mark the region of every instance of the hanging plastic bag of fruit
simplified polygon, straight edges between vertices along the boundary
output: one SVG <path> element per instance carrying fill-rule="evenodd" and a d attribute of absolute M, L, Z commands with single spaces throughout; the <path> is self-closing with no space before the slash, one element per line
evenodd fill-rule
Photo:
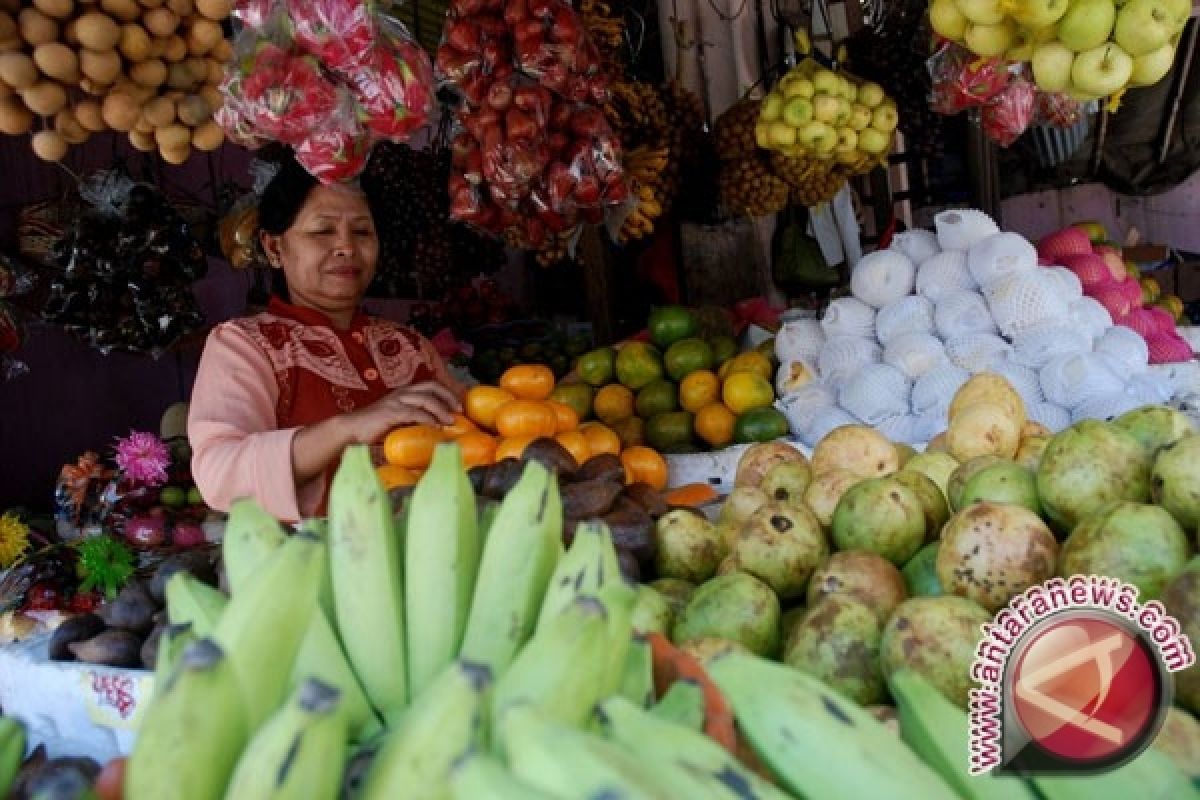
<path fill-rule="evenodd" d="M 590 105 L 570 106 L 556 100 L 555 112 L 562 109 L 566 114 L 553 113 L 551 123 L 552 159 L 546 173 L 551 208 L 561 213 L 569 213 L 573 210 L 608 208 L 621 205 L 629 195 L 621 163 L 620 144 L 600 109 Z M 555 142 L 565 141 L 565 147 L 555 148 Z"/>
<path fill-rule="evenodd" d="M 363 0 L 283 0 L 290 23 L 289 29 L 293 40 L 298 49 L 314 57 L 328 69 L 345 76 L 351 76 L 367 58 L 367 53 L 378 43 L 379 21 L 370 4 Z"/>
<path fill-rule="evenodd" d="M 968 109 L 984 106 L 1006 88 L 1011 78 L 1007 62 L 998 58 L 984 59 L 953 43 L 946 43 L 931 56 L 927 63 L 932 81 L 932 95 L 931 106 L 936 112 L 951 116 Z"/>
<path fill-rule="evenodd" d="M 239 20 L 245 28 L 258 33 L 263 33 L 275 29 L 284 21 L 287 10 L 286 5 L 278 0 L 235 0 L 232 10 L 232 16 Z"/>
<path fill-rule="evenodd" d="M 982 109 L 981 122 L 984 133 L 994 142 L 1003 147 L 1008 147 L 1022 135 L 1034 119 L 1036 88 L 1025 76 L 1018 76 L 999 94 Z"/>
<path fill-rule="evenodd" d="M 436 53 L 435 72 L 439 80 L 449 84 L 475 109 L 483 105 L 489 89 L 494 84 L 503 85 L 514 72 L 511 31 L 505 21 L 504 4 L 498 0 L 453 0 L 449 6 L 440 44 Z"/>
<path fill-rule="evenodd" d="M 337 110 L 311 129 L 293 145 L 296 159 L 309 173 L 325 184 L 344 182 L 357 178 L 365 168 L 370 153 L 371 139 L 360 123 L 354 97 L 343 87 L 338 87 L 339 102 Z"/>
<path fill-rule="evenodd" d="M 368 132 L 378 138 L 402 143 L 408 141 L 413 133 L 429 125 L 435 106 L 433 68 L 428 56 L 411 37 L 403 25 L 391 18 L 381 17 L 375 40 L 361 55 L 357 64 L 346 76 Z"/>
<path fill-rule="evenodd" d="M 588 36 L 580 18 L 571 5 L 563 0 L 519 0 L 505 6 L 505 19 L 512 28 L 517 62 L 522 71 L 535 78 L 545 87 L 576 102 L 606 103 L 609 98 L 608 79 L 603 73 L 599 52 Z"/>
<path fill-rule="evenodd" d="M 1036 124 L 1052 126 L 1062 128 L 1070 128 L 1078 124 L 1083 115 L 1083 104 L 1064 92 L 1047 92 L 1039 91 L 1036 95 L 1036 113 L 1035 120 Z"/>

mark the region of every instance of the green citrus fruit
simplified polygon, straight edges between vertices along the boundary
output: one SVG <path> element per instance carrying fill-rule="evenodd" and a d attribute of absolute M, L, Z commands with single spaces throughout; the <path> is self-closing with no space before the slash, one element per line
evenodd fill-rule
<path fill-rule="evenodd" d="M 621 384 L 636 391 L 640 389 L 663 376 L 663 367 L 661 355 L 657 349 L 651 345 L 640 342 L 630 342 L 621 348 L 616 357 L 615 364 L 615 371 L 617 379 Z"/>
<path fill-rule="evenodd" d="M 668 453 L 678 452 L 693 445 L 694 416 L 691 412 L 677 411 L 655 415 L 646 422 L 645 431 L 646 442 L 653 448 L 661 452 Z"/>
<path fill-rule="evenodd" d="M 709 370 L 714 366 L 713 352 L 708 343 L 698 338 L 687 338 L 676 342 L 669 347 L 664 355 L 664 365 L 668 375 L 675 381 L 682 381 L 687 375 L 700 370 Z"/>
<path fill-rule="evenodd" d="M 766 442 L 786 436 L 789 431 L 789 425 L 786 417 L 779 411 L 771 406 L 747 411 L 738 416 L 734 426 L 734 438 L 737 443 Z"/>
<path fill-rule="evenodd" d="M 664 379 L 658 379 L 643 387 L 636 395 L 635 406 L 638 416 L 644 419 L 648 419 L 659 414 L 675 411 L 678 407 L 678 386 L 672 382 Z"/>
<path fill-rule="evenodd" d="M 583 381 L 594 387 L 602 386 L 612 382 L 614 374 L 616 354 L 612 347 L 603 347 L 581 355 L 576 363 L 576 369 Z"/>
<path fill-rule="evenodd" d="M 665 348 L 677 341 L 693 335 L 697 329 L 697 320 L 690 310 L 679 306 L 663 306 L 655 309 L 651 312 L 648 323 L 648 328 L 652 341 L 661 348 Z"/>

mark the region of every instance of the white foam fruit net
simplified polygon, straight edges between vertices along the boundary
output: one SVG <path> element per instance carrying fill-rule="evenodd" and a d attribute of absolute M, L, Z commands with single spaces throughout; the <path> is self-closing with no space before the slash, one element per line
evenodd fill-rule
<path fill-rule="evenodd" d="M 815 363 L 826 338 L 820 322 L 813 317 L 785 322 L 775 336 L 775 350 L 777 359 L 782 363 L 800 360 L 811 364 Z"/>
<path fill-rule="evenodd" d="M 915 264 L 919 264 L 939 252 L 939 247 L 936 234 L 928 230 L 919 228 L 898 233 L 893 236 L 890 245 L 890 249 L 897 250 L 905 255 Z"/>
<path fill-rule="evenodd" d="M 973 245 L 968 252 L 968 270 L 978 285 L 985 287 L 998 280 L 1018 274 L 1037 270 L 1037 254 L 1032 244 L 1020 234 L 1007 232 L 996 234 L 980 241 Z"/>
<path fill-rule="evenodd" d="M 907 377 L 897 369 L 886 364 L 873 364 L 865 367 L 843 385 L 838 398 L 840 406 L 867 424 L 875 425 L 885 419 L 909 412 L 911 386 Z"/>
<path fill-rule="evenodd" d="M 863 257 L 854 267 L 851 276 L 851 288 L 853 295 L 874 308 L 880 308 L 898 300 L 912 292 L 914 285 L 916 268 L 912 261 L 900 251 L 887 249 L 874 252 Z"/>
<path fill-rule="evenodd" d="M 973 374 L 990 370 L 999 362 L 1009 356 L 1012 351 L 1012 346 L 1000 336 L 989 333 L 972 333 L 948 339 L 945 343 L 946 355 L 951 363 Z"/>
<path fill-rule="evenodd" d="M 1083 296 L 1082 284 L 1078 276 L 1073 272 L 1065 267 L 1059 266 L 1055 266 L 1044 269 L 1045 274 L 1050 277 L 1058 287 L 1064 302 L 1068 303 Z"/>
<path fill-rule="evenodd" d="M 837 391 L 825 381 L 815 380 L 808 383 L 779 400 L 780 409 L 788 418 L 794 432 L 802 430 L 815 414 L 826 408 L 837 405 Z"/>
<path fill-rule="evenodd" d="M 936 302 L 934 315 L 936 330 L 942 338 L 947 340 L 974 333 L 995 333 L 997 329 L 986 302 L 981 294 L 971 291 L 957 291 L 945 295 Z"/>
<path fill-rule="evenodd" d="M 1190 395 L 1200 392 L 1200 362 L 1192 361 L 1151 366 L 1151 370 L 1154 374 L 1163 376 L 1166 381 L 1171 385 L 1173 395 Z"/>
<path fill-rule="evenodd" d="M 934 368 L 915 381 L 911 395 L 911 410 L 918 415 L 930 413 L 944 414 L 949 407 L 954 395 L 971 376 L 966 370 L 949 363 L 944 363 Z"/>
<path fill-rule="evenodd" d="M 818 360 L 818 370 L 821 378 L 837 386 L 841 385 L 863 366 L 880 361 L 882 353 L 881 349 L 874 339 L 850 336 L 836 336 L 827 340 Z"/>
<path fill-rule="evenodd" d="M 1027 406 L 1026 410 L 1028 419 L 1035 422 L 1039 423 L 1055 433 L 1067 428 L 1071 423 L 1071 416 L 1069 411 L 1064 407 L 1048 402 L 1042 402 Z"/>
<path fill-rule="evenodd" d="M 836 405 L 822 410 L 812 417 L 807 427 L 801 435 L 802 441 L 811 448 L 836 428 L 848 425 L 861 424 L 861 421 Z"/>
<path fill-rule="evenodd" d="M 1166 376 L 1146 370 L 1132 376 L 1127 386 L 1127 391 L 1137 397 L 1143 405 L 1161 404 L 1168 403 L 1175 394 L 1174 388 Z"/>
<path fill-rule="evenodd" d="M 1038 373 L 1031 368 L 1014 362 L 1010 359 L 1006 359 L 994 365 L 992 371 L 1006 379 L 1020 396 L 1026 406 L 1043 401 L 1044 397 Z"/>
<path fill-rule="evenodd" d="M 1068 314 L 1071 324 L 1087 334 L 1090 340 L 1101 335 L 1114 324 L 1111 316 L 1107 309 L 1092 297 L 1083 296 L 1068 304 Z"/>
<path fill-rule="evenodd" d="M 875 309 L 855 297 L 841 297 L 830 302 L 820 323 L 826 337 L 849 336 L 874 338 Z"/>
<path fill-rule="evenodd" d="M 945 251 L 934 256 L 921 263 L 917 271 L 915 286 L 917 293 L 936 303 L 942 296 L 953 292 L 975 289 L 977 285 L 968 270 L 966 253 L 961 251 Z"/>
<path fill-rule="evenodd" d="M 915 415 L 906 414 L 890 417 L 879 422 L 874 426 L 880 433 L 891 441 L 912 444 L 921 441 L 916 435 L 918 419 Z"/>
<path fill-rule="evenodd" d="M 1143 337 L 1131 329 L 1123 326 L 1112 326 L 1093 342 L 1095 352 L 1106 354 L 1115 360 L 1131 373 L 1141 373 L 1148 367 L 1149 353 L 1146 341 Z"/>
<path fill-rule="evenodd" d="M 913 333 L 932 333 L 934 329 L 933 304 L 926 298 L 916 295 L 909 295 L 882 308 L 877 312 L 875 320 L 875 334 L 880 343 L 885 346 L 898 336 Z"/>
<path fill-rule="evenodd" d="M 946 353 L 942 342 L 932 334 L 915 332 L 896 337 L 884 348 L 883 361 L 899 370 L 909 378 L 915 380 L 946 360 Z"/>
<path fill-rule="evenodd" d="M 935 410 L 913 415 L 913 443 L 927 443 L 947 428 L 946 409 Z"/>
<path fill-rule="evenodd" d="M 972 209 L 942 211 L 934 217 L 936 233 L 941 250 L 969 250 L 972 245 L 999 232 L 998 226 L 988 215 L 981 211 Z"/>
<path fill-rule="evenodd" d="M 1091 340 L 1087 333 L 1075 328 L 1063 325 L 1051 325 L 1026 331 L 1013 337 L 1014 354 L 1013 359 L 1018 363 L 1038 370 L 1056 357 L 1087 352 L 1091 350 Z"/>
<path fill-rule="evenodd" d="M 1003 277 L 987 285 L 983 292 L 999 330 L 1006 336 L 1011 337 L 1028 330 L 1066 318 L 1068 313 L 1068 304 L 1059 292 L 1056 281 L 1046 270 L 1035 269 Z"/>
<path fill-rule="evenodd" d="M 1112 369 L 1107 360 L 1092 353 L 1082 353 L 1055 357 L 1040 370 L 1040 382 L 1047 401 L 1072 409 L 1088 400 L 1122 392 L 1125 384 L 1124 379 Z"/>
<path fill-rule="evenodd" d="M 1072 409 L 1071 418 L 1073 423 L 1086 419 L 1092 419 L 1111 420 L 1127 412 L 1144 405 L 1134 394 L 1124 391 L 1092 398 L 1084 401 Z"/>

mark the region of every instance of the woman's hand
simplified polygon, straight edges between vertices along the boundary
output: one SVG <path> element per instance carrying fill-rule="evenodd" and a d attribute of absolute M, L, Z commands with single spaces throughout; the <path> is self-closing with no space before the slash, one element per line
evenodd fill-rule
<path fill-rule="evenodd" d="M 395 427 L 418 424 L 439 427 L 453 422 L 453 413 L 461 408 L 459 400 L 450 389 L 436 382 L 428 381 L 395 390 L 366 408 L 344 415 L 357 444 L 374 444 Z"/>

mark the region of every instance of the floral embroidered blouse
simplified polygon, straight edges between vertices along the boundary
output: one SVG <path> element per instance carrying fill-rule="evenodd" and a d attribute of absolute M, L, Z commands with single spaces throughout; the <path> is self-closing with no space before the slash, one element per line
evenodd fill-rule
<path fill-rule="evenodd" d="M 338 330 L 324 314 L 273 298 L 264 314 L 222 322 L 208 336 L 190 401 L 188 432 L 193 451 L 192 476 L 209 506 L 224 511 L 240 497 L 254 497 L 264 509 L 288 523 L 323 513 L 333 469 L 302 487 L 295 486 L 292 468 L 292 438 L 301 428 L 369 405 L 395 389 L 429 379 L 459 389 L 431 343 L 410 328 L 362 313 L 356 314 L 347 330 Z"/>

